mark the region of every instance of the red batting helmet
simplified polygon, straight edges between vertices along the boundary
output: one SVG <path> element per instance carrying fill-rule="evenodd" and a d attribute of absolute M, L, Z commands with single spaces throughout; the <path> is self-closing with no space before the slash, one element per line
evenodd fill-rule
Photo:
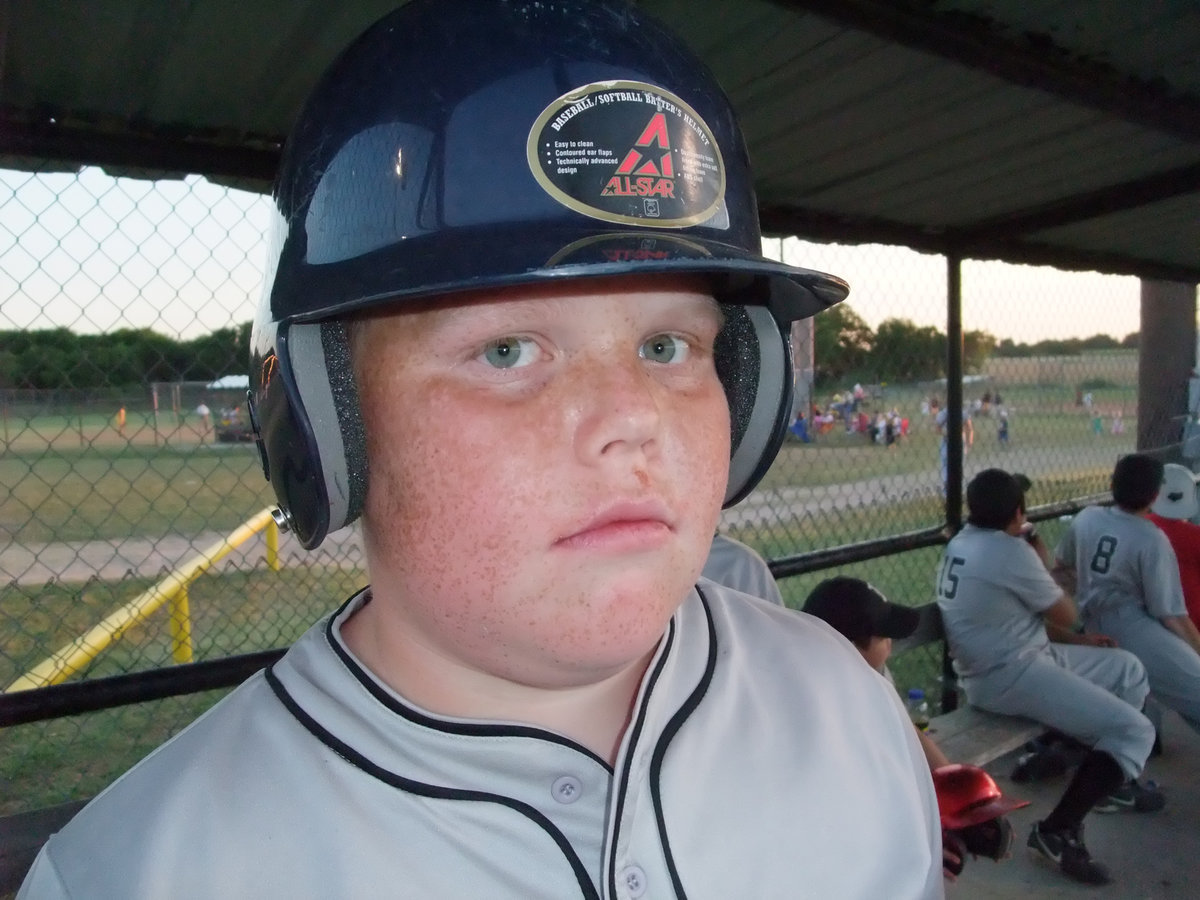
<path fill-rule="evenodd" d="M 1004 815 L 1013 810 L 1029 805 L 1029 801 L 1006 799 L 992 777 L 980 767 L 962 764 L 951 764 L 934 769 L 932 774 L 938 802 L 941 824 L 945 829 L 962 829 Z"/>

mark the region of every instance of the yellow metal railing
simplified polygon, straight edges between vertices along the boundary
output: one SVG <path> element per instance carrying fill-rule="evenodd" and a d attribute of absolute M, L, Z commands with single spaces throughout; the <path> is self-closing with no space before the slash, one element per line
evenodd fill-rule
<path fill-rule="evenodd" d="M 242 544 L 265 530 L 266 560 L 269 569 L 279 571 L 279 529 L 269 507 L 254 516 L 229 535 L 192 558 L 162 580 L 110 615 L 86 633 L 63 647 L 7 687 L 4 692 L 8 693 L 59 684 L 83 668 L 129 628 L 147 618 L 165 603 L 169 603 L 172 656 L 176 663 L 187 663 L 193 660 L 189 590 L 190 583 Z"/>

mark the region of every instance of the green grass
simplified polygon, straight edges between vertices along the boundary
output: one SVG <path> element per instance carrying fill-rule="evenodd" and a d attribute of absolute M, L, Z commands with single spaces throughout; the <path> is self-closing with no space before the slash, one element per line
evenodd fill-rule
<path fill-rule="evenodd" d="M 210 692 L 0 730 L 0 815 L 91 796 L 157 745 L 185 726 L 225 692 Z M 333 569 L 291 569 L 278 573 L 262 570 L 205 575 L 194 584 L 190 599 L 197 661 L 290 645 L 319 617 L 333 609 L 364 582 L 362 572 Z M 147 580 L 132 578 L 115 583 L 93 582 L 80 586 L 52 585 L 35 589 L 0 587 L 0 675 L 5 685 L 43 658 L 46 647 L 55 648 L 79 634 L 146 587 Z M 73 681 L 172 665 L 165 607 L 126 633 Z"/>
<path fill-rule="evenodd" d="M 205 531 L 229 531 L 272 502 L 272 490 L 263 478 L 258 454 L 253 445 L 217 445 L 176 448 L 131 447 L 93 448 L 81 451 L 46 450 L 39 453 L 10 453 L 0 456 L 0 482 L 9 488 L 0 500 L 0 536 L 26 543 L 123 538 L 170 533 L 195 534 Z"/>
<path fill-rule="evenodd" d="M 196 661 L 288 645 L 317 618 L 364 583 L 364 575 L 356 570 L 293 568 L 276 573 L 265 569 L 203 574 L 188 589 Z M 119 581 L 91 580 L 81 585 L 58 582 L 38 586 L 10 585 L 0 590 L 0 688 L 19 677 L 60 647 L 67 644 L 152 585 L 156 579 L 130 576 Z M 104 677 L 172 664 L 168 607 L 166 603 L 143 621 L 131 627 L 72 680 Z"/>
<path fill-rule="evenodd" d="M 1133 450 L 1137 424 L 1128 389 L 1096 390 L 1096 408 L 1103 411 L 1103 433 L 1093 435 L 1091 415 L 1074 405 L 1074 393 L 1066 390 L 1051 390 L 1030 386 L 1004 389 L 1005 406 L 1009 411 L 1010 442 L 1007 450 L 998 443 L 998 415 L 974 416 L 974 443 L 968 460 L 972 466 L 992 465 L 1012 469 L 1013 459 L 1050 461 L 1058 471 L 1055 481 L 1085 479 L 1089 485 L 1084 494 L 1102 490 L 1117 454 Z M 840 423 L 808 445 L 792 441 L 787 442 L 761 483 L 762 488 L 821 487 L 888 477 L 906 477 L 913 487 L 937 488 L 941 437 L 933 427 L 931 418 L 921 418 L 920 405 L 923 393 L 914 387 L 902 389 L 889 388 L 885 397 L 868 408 L 868 413 L 894 407 L 910 419 L 910 434 L 891 449 L 870 443 L 864 434 L 846 432 Z M 1080 447 L 1100 448 L 1106 455 L 1101 463 L 1078 456 Z M 1112 416 L 1123 407 L 1124 434 L 1112 434 Z M 876 527 L 874 536 L 893 532 Z M 1061 493 L 1052 499 L 1066 499 L 1071 494 Z"/>

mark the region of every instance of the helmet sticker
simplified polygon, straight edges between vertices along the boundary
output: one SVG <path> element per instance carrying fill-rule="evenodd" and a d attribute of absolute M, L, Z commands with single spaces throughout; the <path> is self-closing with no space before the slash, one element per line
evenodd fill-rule
<path fill-rule="evenodd" d="M 657 227 L 686 227 L 710 219 L 723 200 L 725 188 L 725 166 L 711 129 L 689 105 L 665 89 L 641 82 L 611 81 L 584 85 L 556 99 L 540 115 L 531 128 L 527 144 L 527 159 L 534 177 L 551 197 L 574 211 L 598 219 L 627 225 Z"/>
<path fill-rule="evenodd" d="M 657 262 L 680 259 L 709 259 L 712 255 L 704 246 L 672 235 L 648 235 L 644 233 L 627 232 L 595 235 L 574 242 L 561 250 L 547 261 L 546 267 L 581 264 L 644 262 Z"/>

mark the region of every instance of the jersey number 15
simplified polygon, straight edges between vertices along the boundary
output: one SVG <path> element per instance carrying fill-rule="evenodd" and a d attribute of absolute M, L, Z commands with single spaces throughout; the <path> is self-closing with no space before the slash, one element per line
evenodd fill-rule
<path fill-rule="evenodd" d="M 944 560 L 938 582 L 938 593 L 941 598 L 952 599 L 956 596 L 959 585 L 959 575 L 955 573 L 956 569 L 965 563 L 965 558 L 947 556 Z"/>

